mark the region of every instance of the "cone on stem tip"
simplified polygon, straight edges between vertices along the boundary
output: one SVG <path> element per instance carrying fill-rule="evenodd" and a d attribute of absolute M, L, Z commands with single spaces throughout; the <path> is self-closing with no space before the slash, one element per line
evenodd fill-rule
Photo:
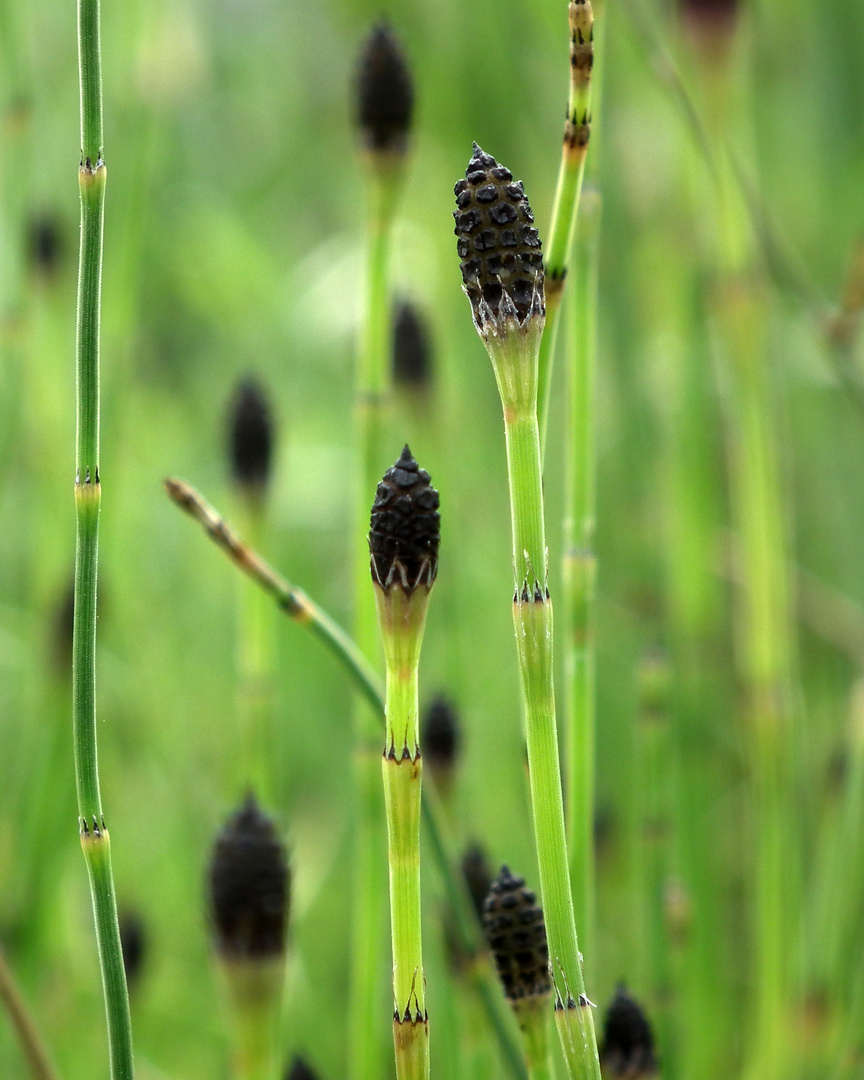
<path fill-rule="evenodd" d="M 296 1055 L 284 1074 L 285 1080 L 319 1080 L 318 1075 L 301 1055 Z"/>
<path fill-rule="evenodd" d="M 544 276 L 540 237 L 533 225 L 534 218 L 521 181 L 514 181 L 512 173 L 476 144 L 464 177 L 454 186 L 457 208 L 453 215 L 464 290 L 471 304 L 475 326 L 483 338 L 499 337 L 535 324 L 541 331 L 545 312 Z"/>
<path fill-rule="evenodd" d="M 431 345 L 427 326 L 416 306 L 409 301 L 401 301 L 396 307 L 393 326 L 393 351 L 392 364 L 394 381 L 399 385 L 419 390 L 427 387 L 432 379 Z"/>
<path fill-rule="evenodd" d="M 512 874 L 507 866 L 503 866 L 497 879 L 493 882 L 484 904 L 483 919 L 485 933 L 506 995 L 511 1002 L 549 994 L 551 990 L 547 939 L 542 910 L 537 903 L 535 894 L 526 887 L 524 879 Z"/>
<path fill-rule="evenodd" d="M 406 444 L 399 459 L 385 474 L 378 486 L 371 514 L 369 541 L 373 581 L 386 593 L 399 586 L 407 596 L 422 587 L 428 592 L 434 583 L 437 573 L 440 534 L 439 493 L 431 486 L 429 473 L 420 468 Z"/>
<path fill-rule="evenodd" d="M 227 439 L 228 457 L 233 478 L 240 488 L 249 494 L 261 494 L 266 489 L 271 473 L 275 436 L 275 427 L 272 409 L 267 395 L 263 387 L 256 379 L 247 376 L 237 386 L 228 408 Z"/>
<path fill-rule="evenodd" d="M 650 1024 L 641 1006 L 631 997 L 623 986 L 619 987 L 606 1013 L 600 1056 L 601 1071 L 604 1080 L 649 1080 L 657 1075 L 653 1035 Z"/>
<path fill-rule="evenodd" d="M 401 156 L 405 153 L 412 120 L 414 97 L 413 82 L 406 58 L 398 39 L 386 22 L 381 21 L 372 29 L 360 53 L 356 81 L 356 116 L 365 149 L 377 154 Z"/>
<path fill-rule="evenodd" d="M 741 8 L 740 0 L 679 0 L 679 7 L 686 32 L 705 63 L 709 67 L 723 66 L 728 56 L 730 47 L 737 27 Z"/>
<path fill-rule="evenodd" d="M 273 821 L 261 811 L 254 797 L 250 794 L 242 808 L 231 817 L 217 838 L 209 870 L 210 902 L 216 949 L 222 959 L 250 960 L 280 958 L 285 951 L 290 899 L 290 874 L 285 847 L 278 836 Z"/>
<path fill-rule="evenodd" d="M 128 986 L 130 994 L 139 983 L 146 956 L 147 946 L 147 935 L 143 920 L 137 911 L 130 909 L 120 911 L 119 920 L 119 928 L 123 961 Z"/>
<path fill-rule="evenodd" d="M 421 727 L 421 742 L 426 763 L 430 769 L 435 783 L 442 789 L 448 788 L 452 780 L 460 749 L 461 735 L 458 714 L 450 701 L 442 695 L 437 695 L 428 705 L 423 716 Z"/>

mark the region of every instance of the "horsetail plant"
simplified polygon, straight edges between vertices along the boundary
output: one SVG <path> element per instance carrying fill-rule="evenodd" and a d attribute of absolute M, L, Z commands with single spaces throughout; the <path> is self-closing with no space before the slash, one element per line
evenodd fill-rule
<path fill-rule="evenodd" d="M 227 523 L 192 486 L 175 478 L 164 481 L 165 490 L 174 503 L 202 526 L 203 531 L 230 560 L 272 598 L 279 610 L 322 641 L 342 665 L 355 687 L 380 721 L 385 713 L 384 687 L 371 665 L 348 634 L 301 590 L 290 584 L 234 533 Z M 431 784 L 422 791 L 422 811 L 427 837 L 454 916 L 453 927 L 459 949 L 465 956 L 476 957 L 479 948 L 480 928 L 474 916 L 471 896 L 459 872 L 453 846 L 448 834 L 446 818 Z M 518 1080 L 527 1080 L 520 1052 L 502 1009 L 488 965 L 473 964 L 471 983 L 511 1074 Z"/>
<path fill-rule="evenodd" d="M 530 1080 L 550 1080 L 549 1009 L 551 990 L 548 947 L 542 910 L 536 903 L 535 894 L 526 887 L 524 879 L 514 875 L 504 865 L 498 877 L 491 885 L 483 906 L 483 922 L 486 935 L 506 997 L 515 1015 L 521 1032 Z"/>
<path fill-rule="evenodd" d="M 215 842 L 209 870 L 209 898 L 214 944 L 232 1021 L 236 1080 L 266 1080 L 275 1073 L 275 1036 L 283 989 L 291 878 L 285 847 L 279 838 L 272 820 L 263 813 L 251 793 L 241 808 L 228 821 Z"/>
<path fill-rule="evenodd" d="M 545 438 L 551 388 L 552 370 L 558 330 L 558 317 L 567 274 L 579 210 L 586 157 L 591 131 L 591 86 L 594 61 L 594 14 L 590 0 L 570 0 L 568 11 L 570 42 L 570 87 L 563 139 L 562 154 L 553 208 L 546 262 L 546 291 L 547 323 L 539 353 L 538 396 L 541 437 L 541 448 L 545 449 Z"/>
<path fill-rule="evenodd" d="M 524 708 L 534 826 L 553 981 L 556 1018 L 569 1074 L 578 1078 L 599 1077 L 593 1018 L 584 985 L 569 878 L 554 693 L 552 654 L 552 603 L 549 595 L 540 443 L 537 411 L 538 353 L 545 320 L 544 279 L 541 244 L 521 182 L 476 144 L 464 178 L 456 183 L 456 229 L 464 289 L 470 301 L 475 325 L 490 356 L 503 407 L 510 492 L 515 584 L 513 608 Z"/>
<path fill-rule="evenodd" d="M 238 593 L 239 620 L 237 647 L 238 687 L 238 709 L 244 753 L 237 757 L 244 772 L 240 779 L 241 787 L 251 784 L 266 798 L 274 796 L 274 779 L 269 749 L 273 715 L 273 621 L 264 596 L 251 584 L 240 581 Z M 247 376 L 236 387 L 228 408 L 226 449 L 233 485 L 239 499 L 244 528 L 256 548 L 262 545 L 266 531 L 267 497 L 271 478 L 276 436 L 276 423 L 271 403 L 263 385 L 255 377 Z"/>
<path fill-rule="evenodd" d="M 392 388 L 391 325 L 392 304 L 389 274 L 391 236 L 394 212 L 403 180 L 413 108 L 414 91 L 410 71 L 399 42 L 387 23 L 375 25 L 360 54 L 355 87 L 355 113 L 368 189 L 365 307 L 356 374 L 357 443 L 359 458 L 355 508 L 358 530 L 368 515 L 368 494 L 378 482 L 383 462 L 385 428 Z M 376 858 L 383 844 L 381 790 L 377 774 L 377 749 L 380 738 L 379 717 L 360 700 L 355 709 L 354 778 L 355 782 L 354 907 L 351 942 L 349 1068 L 352 1080 L 377 1080 L 383 1067 L 383 1045 L 375 1038 L 378 1004 L 383 983 L 378 940 L 384 917 L 385 900 L 383 880 L 375 871 Z M 354 633 L 358 648 L 368 658 L 375 657 L 378 647 L 374 602 L 368 586 L 366 553 L 357 548 Z"/>
<path fill-rule="evenodd" d="M 383 771 L 388 834 L 394 1006 L 393 1027 L 398 1080 L 422 1080 L 429 1075 L 428 1018 L 426 1006 L 421 937 L 419 828 L 420 824 L 422 761 L 419 742 L 418 664 L 430 594 L 437 574 L 440 533 L 439 497 L 426 471 L 419 468 L 406 445 L 398 461 L 387 471 L 377 489 L 371 516 L 369 541 L 372 577 L 386 664 L 385 741 Z"/>
<path fill-rule="evenodd" d="M 111 1080 L 130 1080 L 133 1076 L 132 1032 L 128 996 L 118 924 L 109 835 L 103 814 L 98 772 L 95 703 L 95 664 L 99 518 L 101 499 L 99 444 L 100 377 L 99 372 L 101 287 L 105 185 L 107 172 L 102 155 L 102 101 L 99 0 L 78 0 L 78 43 L 81 125 L 81 161 L 79 169 L 81 220 L 77 310 L 76 447 L 75 494 L 76 516 L 76 547 L 73 634 L 73 735 L 80 836 L 89 876 L 107 1018 Z"/>

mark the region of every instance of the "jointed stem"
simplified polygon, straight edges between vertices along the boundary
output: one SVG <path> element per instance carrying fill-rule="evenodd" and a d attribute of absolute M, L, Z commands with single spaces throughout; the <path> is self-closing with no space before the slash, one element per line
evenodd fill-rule
<path fill-rule="evenodd" d="M 534 400 L 525 408 L 516 408 L 504 401 L 513 528 L 513 553 L 516 591 L 514 617 L 523 693 L 533 814 L 542 896 L 556 1001 L 556 1018 L 570 1076 L 600 1080 L 592 1011 L 586 995 L 578 947 L 568 867 L 555 709 L 552 663 L 552 605 L 547 593 L 545 532 L 542 493 L 539 434 Z"/>
<path fill-rule="evenodd" d="M 82 158 L 79 173 L 81 217 L 77 337 L 77 429 L 75 495 L 77 520 L 73 646 L 73 732 L 81 841 L 89 873 L 107 1017 L 112 1080 L 133 1080 L 131 1021 L 118 926 L 110 856 L 110 843 L 103 816 L 98 778 L 95 713 L 95 657 L 99 511 L 101 498 L 99 470 L 99 341 L 104 199 L 106 172 L 102 159 L 102 114 L 98 0 L 79 0 L 78 12 Z"/>
<path fill-rule="evenodd" d="M 379 776 L 380 728 L 377 713 L 363 700 L 356 702 L 354 732 L 354 772 L 356 791 L 354 866 L 355 917 L 352 924 L 350 1007 L 349 1072 L 352 1080 L 376 1080 L 382 1068 L 382 1043 L 378 1040 L 380 992 L 382 986 L 379 944 L 385 909 L 385 883 L 382 874 L 375 872 L 384 846 L 380 780 Z M 390 345 L 391 301 L 389 285 L 389 254 L 392 217 L 392 202 L 398 187 L 398 165 L 395 174 L 372 158 L 369 164 L 369 232 L 367 247 L 365 312 L 358 360 L 356 397 L 360 466 L 357 478 L 357 534 L 363 536 L 368 529 L 369 493 L 375 491 L 383 471 L 383 436 L 390 396 Z M 354 635 L 357 649 L 367 661 L 379 651 L 374 601 L 369 586 L 369 559 L 365 543 L 356 547 Z"/>

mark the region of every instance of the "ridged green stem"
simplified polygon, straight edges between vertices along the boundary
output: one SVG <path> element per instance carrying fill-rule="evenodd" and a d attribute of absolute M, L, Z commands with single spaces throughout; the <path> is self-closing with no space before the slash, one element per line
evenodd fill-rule
<path fill-rule="evenodd" d="M 487 342 L 503 404 L 510 492 L 515 584 L 513 612 L 523 697 L 534 827 L 556 1008 L 556 1018 L 569 1076 L 582 1080 L 600 1077 L 592 1010 L 585 993 L 583 972 L 578 949 L 567 854 L 553 682 L 552 607 L 547 588 L 547 559 L 537 403 L 537 354 L 539 326 L 529 325 Z"/>
<path fill-rule="evenodd" d="M 383 967 L 379 944 L 386 905 L 382 858 L 384 847 L 384 814 L 379 773 L 380 741 L 380 719 L 365 700 L 357 700 L 354 717 L 355 830 L 353 864 L 354 919 L 352 923 L 349 1007 L 349 1074 L 352 1080 L 379 1080 L 384 1066 L 384 1041 L 375 1034 L 381 1030 L 379 1008 L 383 986 Z M 365 306 L 357 369 L 356 394 L 359 464 L 357 480 L 356 535 L 365 537 L 369 526 L 369 494 L 374 492 L 386 466 L 385 431 L 391 391 L 391 301 L 389 281 L 389 256 L 394 202 L 398 194 L 401 170 L 396 160 L 369 155 L 369 195 Z M 354 637 L 361 654 L 371 660 L 379 651 L 374 601 L 369 586 L 369 556 L 365 543 L 356 544 Z"/>
<path fill-rule="evenodd" d="M 546 436 L 554 359 L 558 333 L 560 309 L 578 217 L 591 122 L 591 68 L 574 62 L 580 51 L 590 44 L 593 58 L 594 23 L 591 3 L 585 0 L 569 3 L 569 16 L 571 47 L 570 62 L 571 75 L 567 117 L 550 229 L 547 240 L 545 260 L 546 284 L 546 325 L 538 356 L 538 403 L 541 439 L 541 450 L 545 452 Z"/>
<path fill-rule="evenodd" d="M 98 0 L 79 0 L 78 17 L 82 160 L 79 171 L 81 218 L 77 335 L 77 421 L 75 499 L 77 520 L 73 646 L 73 735 L 81 842 L 88 869 L 107 1016 L 111 1080 L 133 1080 L 131 1020 L 117 918 L 108 833 L 104 821 L 98 779 L 95 704 L 95 658 L 99 512 L 101 497 L 99 469 L 99 348 L 104 201 L 106 170 L 102 160 L 102 111 Z"/>
<path fill-rule="evenodd" d="M 386 660 L 385 746 L 382 764 L 387 822 L 393 976 L 393 1018 L 397 1080 L 425 1080 L 429 1074 L 429 1042 L 422 950 L 420 879 L 420 835 L 422 760 L 419 743 L 418 669 L 429 594 L 423 586 L 407 594 L 399 585 L 386 590 L 375 584 L 374 589 Z"/>
<path fill-rule="evenodd" d="M 596 449 L 595 428 L 596 320 L 600 197 L 593 191 L 585 194 L 574 254 L 574 280 L 568 303 L 572 316 L 572 338 L 569 349 L 565 451 L 566 456 L 563 578 L 565 602 L 566 725 L 565 729 L 567 814 L 571 878 L 576 916 L 586 955 L 592 956 L 594 919 L 595 681 L 596 562 L 594 543 L 596 516 Z"/>

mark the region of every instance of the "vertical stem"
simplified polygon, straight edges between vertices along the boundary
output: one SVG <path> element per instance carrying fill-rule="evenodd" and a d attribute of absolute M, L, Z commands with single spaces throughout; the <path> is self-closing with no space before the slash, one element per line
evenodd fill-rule
<path fill-rule="evenodd" d="M 81 841 L 89 875 L 106 1008 L 112 1080 L 133 1080 L 131 1023 L 118 926 L 111 864 L 109 835 L 104 823 L 98 778 L 95 709 L 95 653 L 99 515 L 101 496 L 99 469 L 99 342 L 104 198 L 106 171 L 102 158 L 102 112 L 98 0 L 79 0 L 78 14 L 82 160 L 79 171 L 81 215 L 77 340 L 77 429 L 75 495 L 77 523 L 73 644 L 73 734 Z"/>
<path fill-rule="evenodd" d="M 386 659 L 385 749 L 382 763 L 388 835 L 389 883 L 393 964 L 393 1025 L 397 1080 L 429 1080 L 429 1039 L 422 951 L 420 875 L 420 833 L 422 762 L 419 743 L 418 665 L 429 594 L 422 586 L 412 593 L 406 593 L 398 585 L 386 591 L 374 586 L 384 642 Z"/>
<path fill-rule="evenodd" d="M 352 924 L 349 1061 L 350 1080 L 379 1080 L 383 1067 L 383 1042 L 378 1036 L 383 985 L 380 940 L 386 906 L 384 868 L 384 816 L 379 768 L 381 738 L 380 717 L 363 699 L 355 705 L 354 770 L 356 799 L 354 861 L 354 919 Z M 383 430 L 387 419 L 391 382 L 389 260 L 392 208 L 399 185 L 399 166 L 371 159 L 369 173 L 369 231 L 367 249 L 365 313 L 357 372 L 357 415 L 360 464 L 357 489 L 357 534 L 365 536 L 368 530 L 369 492 L 374 492 L 384 470 L 382 455 Z M 374 599 L 369 584 L 369 555 L 365 544 L 359 544 L 355 576 L 355 641 L 367 660 L 377 655 L 378 639 Z"/>
<path fill-rule="evenodd" d="M 558 332 L 560 307 L 565 285 L 579 210 L 587 151 L 591 130 L 591 87 L 594 58 L 594 14 L 589 0 L 571 0 L 569 5 L 570 55 L 570 90 L 561 157 L 546 255 L 546 297 L 547 319 L 538 359 L 539 378 L 538 392 L 541 450 L 545 453 L 545 446 L 554 357 Z"/>
<path fill-rule="evenodd" d="M 522 405 L 504 401 L 505 427 L 513 529 L 513 557 L 515 576 L 514 620 L 523 694 L 534 827 L 555 998 L 556 1019 L 570 1077 L 600 1079 L 592 1010 L 585 993 L 583 973 L 579 955 L 569 876 L 555 709 L 552 662 L 552 606 L 547 587 L 545 525 L 542 491 L 539 431 L 536 412 L 536 382 Z"/>
<path fill-rule="evenodd" d="M 565 445 L 567 449 L 564 527 L 565 655 L 566 687 L 567 822 L 570 845 L 570 871 L 577 920 L 581 929 L 584 952 L 590 956 L 594 921 L 595 626 L 596 560 L 594 545 L 596 514 L 596 471 L 595 416 L 597 272 L 600 201 L 597 192 L 586 193 L 577 236 L 574 261 L 575 281 L 571 291 L 572 339 L 568 367 L 567 415 Z"/>

